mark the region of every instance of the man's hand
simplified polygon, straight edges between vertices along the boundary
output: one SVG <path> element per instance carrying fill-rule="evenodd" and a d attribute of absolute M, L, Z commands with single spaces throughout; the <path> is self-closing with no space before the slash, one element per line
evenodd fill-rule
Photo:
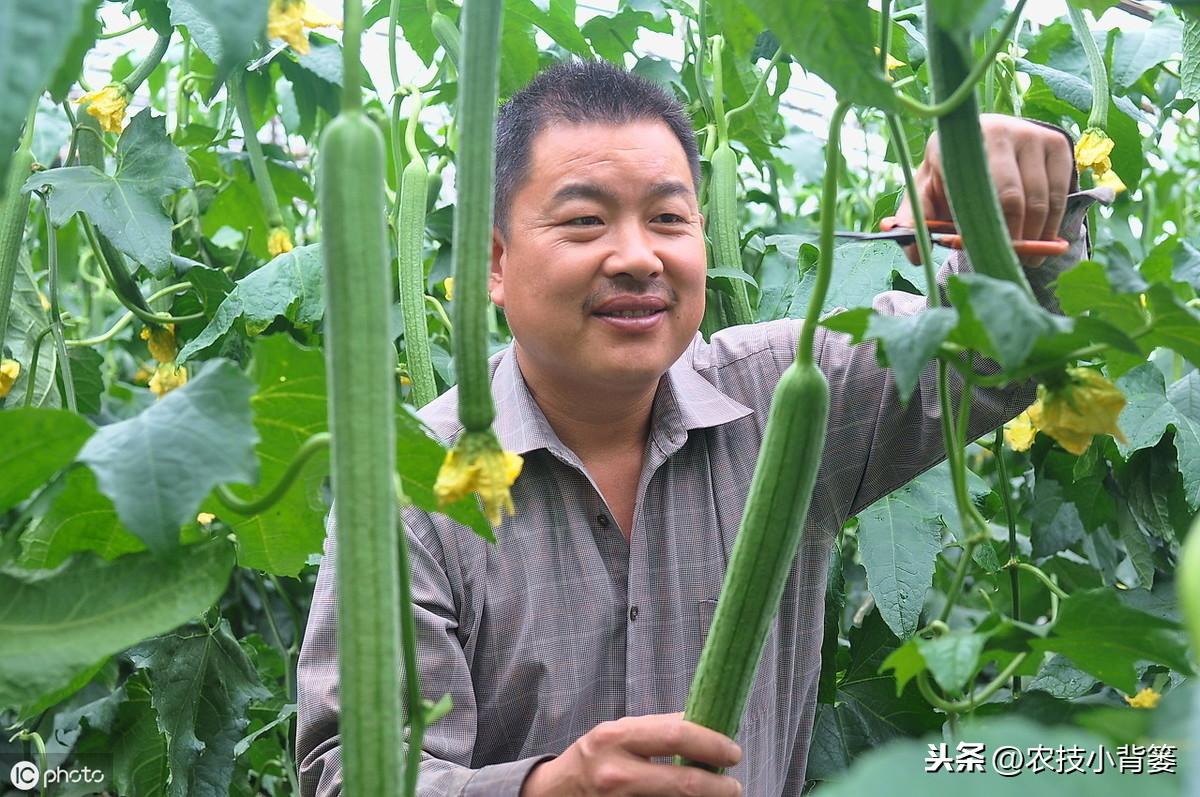
<path fill-rule="evenodd" d="M 1066 137 L 1060 132 L 1014 117 L 996 114 L 982 114 L 980 119 L 990 171 L 1011 236 L 1015 239 L 1048 240 L 1057 237 L 1073 172 L 1073 153 Z M 948 220 L 952 218 L 943 178 L 937 132 L 928 140 L 923 161 L 914 175 L 920 202 L 926 218 Z M 902 225 L 912 226 L 911 198 L 906 196 L 896 215 Z M 921 261 L 915 244 L 904 248 L 910 260 L 914 265 Z M 1026 266 L 1039 266 L 1044 258 L 1022 259 Z"/>
<path fill-rule="evenodd" d="M 650 762 L 651 757 L 680 755 L 718 767 L 731 767 L 741 759 L 741 750 L 733 741 L 720 733 L 683 719 L 683 712 L 623 718 L 599 724 L 569 747 L 558 758 L 536 765 L 522 786 L 520 797 L 590 797 L 595 794 L 616 797 L 740 797 L 743 788 L 735 779 L 696 768 Z"/>

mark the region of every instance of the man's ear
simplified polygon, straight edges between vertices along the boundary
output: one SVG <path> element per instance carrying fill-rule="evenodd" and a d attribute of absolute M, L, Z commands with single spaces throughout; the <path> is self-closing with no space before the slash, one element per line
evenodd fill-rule
<path fill-rule="evenodd" d="M 493 226 L 492 251 L 489 279 L 489 295 L 494 304 L 502 308 L 504 307 L 503 277 L 503 269 L 506 258 L 506 246 L 503 236 L 498 227 Z"/>

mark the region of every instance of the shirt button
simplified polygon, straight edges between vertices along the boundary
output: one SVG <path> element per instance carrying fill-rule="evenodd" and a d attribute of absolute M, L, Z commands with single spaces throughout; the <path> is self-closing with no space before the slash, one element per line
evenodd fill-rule
<path fill-rule="evenodd" d="M 640 611 L 636 605 L 630 608 L 629 613 L 629 617 L 631 622 L 636 620 Z"/>
<path fill-rule="evenodd" d="M 599 526 L 603 528 L 607 528 L 610 522 L 607 516 L 603 514 L 597 515 L 597 522 Z"/>

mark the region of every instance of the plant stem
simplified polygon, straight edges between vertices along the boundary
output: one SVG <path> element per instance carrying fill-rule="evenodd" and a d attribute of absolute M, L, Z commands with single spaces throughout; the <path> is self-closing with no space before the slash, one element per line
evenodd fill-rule
<path fill-rule="evenodd" d="M 133 311 L 127 311 L 110 329 L 96 336 L 84 339 L 70 340 L 66 342 L 68 347 L 82 347 L 98 345 L 110 340 L 130 323 L 134 317 Z M 148 297 L 147 301 L 151 302 L 164 296 L 193 287 L 188 281 L 167 286 Z M 108 286 L 101 280 L 101 285 Z"/>
<path fill-rule="evenodd" d="M 51 323 L 58 359 L 59 372 L 61 376 L 63 391 L 68 409 L 73 413 L 77 413 L 78 409 L 68 354 L 63 334 L 58 295 L 58 275 L 57 236 L 50 219 L 47 197 L 45 193 L 38 192 L 43 203 L 46 235 L 47 239 L 48 287 Z"/>
<path fill-rule="evenodd" d="M 122 87 L 130 94 L 134 93 L 160 63 L 168 48 L 171 38 L 171 32 L 159 35 L 149 54 L 127 78 L 121 82 Z"/>
<path fill-rule="evenodd" d="M 820 247 L 816 280 L 804 320 L 796 358 L 796 363 L 802 367 L 810 367 L 814 365 L 813 343 L 822 308 L 832 275 L 832 269 L 837 198 L 837 177 L 839 169 L 841 128 L 851 104 L 845 100 L 840 100 L 835 108 L 831 117 L 826 145 L 826 159 L 821 208 Z"/>
<path fill-rule="evenodd" d="M 105 32 L 98 35 L 96 39 L 105 40 L 116 38 L 148 26 L 146 19 L 142 19 L 137 22 L 130 25 L 124 28 L 109 32 Z"/>
<path fill-rule="evenodd" d="M 1017 570 L 1022 570 L 1030 573 L 1040 580 L 1051 592 L 1055 596 L 1062 599 L 1069 597 L 1068 593 L 1061 589 L 1046 573 L 1036 566 L 1030 563 L 1024 562 L 1009 562 L 1005 567 L 1011 567 Z"/>
<path fill-rule="evenodd" d="M 1088 121 L 1088 128 L 1107 129 L 1108 110 L 1110 101 L 1107 72 L 1103 58 L 1098 49 L 1082 10 L 1073 4 L 1068 3 L 1068 9 L 1071 25 L 1076 36 L 1087 57 L 1092 89 L 1092 105 Z"/>
<path fill-rule="evenodd" d="M 1006 45 L 1008 37 L 1015 28 L 1027 0 L 1020 0 L 1006 19 L 1000 33 L 989 47 L 983 58 L 974 64 L 967 76 L 948 97 L 931 105 L 922 103 L 902 93 L 897 93 L 896 98 L 901 107 L 912 114 L 925 118 L 934 118 L 942 116 L 954 110 L 969 97 L 974 95 L 976 84 L 992 64 L 1001 48 Z"/>
<path fill-rule="evenodd" d="M 36 336 L 30 360 L 29 373 L 27 378 L 26 393 L 24 404 L 25 407 L 31 407 L 33 401 L 37 371 L 41 347 L 45 337 L 53 331 L 53 324 L 49 324 Z"/>
<path fill-rule="evenodd" d="M 342 108 L 343 112 L 360 110 L 362 106 L 361 91 L 361 37 L 363 29 L 363 9 L 361 0 L 343 0 L 343 59 L 344 67 L 343 74 Z"/>
<path fill-rule="evenodd" d="M 266 159 L 257 135 L 257 128 L 254 122 L 244 81 L 240 76 L 233 80 L 236 110 L 243 133 L 244 147 L 249 157 L 252 175 L 263 205 L 268 224 L 272 228 L 283 227 L 283 220 L 268 169 Z"/>
<path fill-rule="evenodd" d="M 411 729 L 407 757 L 404 768 L 404 796 L 409 797 L 415 795 L 417 777 L 422 753 L 421 747 L 426 721 L 426 714 L 420 691 L 420 685 L 418 677 L 417 640 L 411 600 L 406 600 L 401 609 L 401 637 L 405 674 L 413 674 L 406 678 L 408 716 Z M 400 595 L 407 599 L 411 594 L 411 571 L 407 543 L 407 529 L 401 517 L 398 521 Z M 398 504 L 402 506 L 410 503 L 397 476 L 396 481 Z"/>
<path fill-rule="evenodd" d="M 292 658 L 290 650 L 283 642 L 278 626 L 271 608 L 269 596 L 266 590 L 264 579 L 261 571 L 253 570 L 254 578 L 262 607 L 277 648 L 285 663 L 285 693 L 290 703 L 295 701 Z M 288 723 L 290 729 L 290 719 Z"/>
<path fill-rule="evenodd" d="M 769 76 L 779 62 L 783 53 L 783 48 L 779 47 L 759 77 L 753 90 L 747 101 L 741 105 L 728 111 L 725 116 L 725 125 L 728 126 L 734 117 L 752 107 L 757 101 L 766 83 Z"/>
<path fill-rule="evenodd" d="M 1011 487 L 1005 462 L 1003 427 L 998 427 L 995 434 L 992 452 L 997 462 L 1001 492 L 1008 532 L 1010 561 L 1015 561 L 1017 554 L 1016 528 L 1012 502 Z M 1020 595 L 1019 574 L 1015 568 L 1010 570 L 1010 590 L 1012 594 L 1012 610 L 1011 615 L 1014 620 L 1020 621 Z M 1021 689 L 1021 676 L 1014 676 L 1012 688 L 1013 700 L 1019 697 Z"/>
<path fill-rule="evenodd" d="M 949 701 L 937 695 L 930 682 L 928 672 L 923 670 L 917 676 L 918 687 L 925 699 L 936 707 L 952 715 L 971 711 L 983 703 L 1003 686 L 1028 656 L 1028 652 L 1021 652 L 1015 656 L 999 674 L 980 690 L 961 700 Z"/>
<path fill-rule="evenodd" d="M 713 76 L 713 104 L 714 120 L 717 126 L 717 135 L 719 142 L 728 142 L 728 118 L 725 113 L 724 106 L 723 75 L 723 37 L 716 35 L 711 37 Z"/>
<path fill-rule="evenodd" d="M 256 499 L 243 499 L 236 495 L 224 484 L 217 485 L 216 494 L 221 503 L 238 514 L 247 516 L 259 514 L 274 505 L 283 497 L 299 475 L 303 468 L 313 456 L 328 449 L 331 437 L 328 432 L 321 432 L 313 435 L 304 442 L 293 457 L 284 473 L 272 488 L 262 496 Z"/>

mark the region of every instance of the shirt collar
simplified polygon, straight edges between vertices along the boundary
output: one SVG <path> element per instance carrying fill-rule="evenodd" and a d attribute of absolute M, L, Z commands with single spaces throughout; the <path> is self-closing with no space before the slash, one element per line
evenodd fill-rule
<path fill-rule="evenodd" d="M 651 437 L 677 450 L 686 440 L 688 430 L 717 426 L 753 414 L 751 409 L 727 396 L 694 369 L 693 354 L 697 345 L 704 345 L 699 331 L 691 345 L 661 378 L 652 413 Z M 496 354 L 499 358 L 492 382 L 496 405 L 495 431 L 505 450 L 520 454 L 543 448 L 563 457 L 567 451 L 529 391 L 518 364 L 513 346 L 509 345 L 503 352 Z"/>

